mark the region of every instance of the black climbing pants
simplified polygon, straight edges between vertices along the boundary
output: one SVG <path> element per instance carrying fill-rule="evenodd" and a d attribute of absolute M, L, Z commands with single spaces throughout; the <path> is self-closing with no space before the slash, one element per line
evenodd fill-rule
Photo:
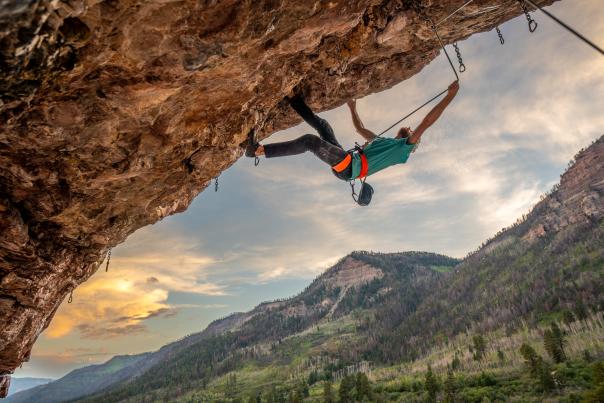
<path fill-rule="evenodd" d="M 295 111 L 312 127 L 319 133 L 319 136 L 311 134 L 306 134 L 294 140 L 264 145 L 265 156 L 268 158 L 297 155 L 305 152 L 310 151 L 331 167 L 339 163 L 346 157 L 347 153 L 337 140 L 331 127 L 327 121 L 319 117 L 306 105 L 301 97 L 290 98 L 290 104 Z M 340 175 L 335 175 L 343 179 L 351 176 L 351 168 L 350 166 Z"/>

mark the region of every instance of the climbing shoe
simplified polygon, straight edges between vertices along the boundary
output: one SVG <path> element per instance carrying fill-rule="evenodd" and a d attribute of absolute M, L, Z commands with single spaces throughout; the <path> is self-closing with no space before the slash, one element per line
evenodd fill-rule
<path fill-rule="evenodd" d="M 251 130 L 248 135 L 248 140 L 245 152 L 246 157 L 255 158 L 256 156 L 256 151 L 259 146 L 259 145 L 255 140 L 255 134 L 253 130 Z"/>

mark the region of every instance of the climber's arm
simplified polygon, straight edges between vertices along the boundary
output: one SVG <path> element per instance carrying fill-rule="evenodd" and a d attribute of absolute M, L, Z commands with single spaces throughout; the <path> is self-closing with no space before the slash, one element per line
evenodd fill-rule
<path fill-rule="evenodd" d="M 436 122 L 441 115 L 456 95 L 459 89 L 459 81 L 455 81 L 449 86 L 447 95 L 428 113 L 418 127 L 414 131 L 408 142 L 412 144 L 416 143 L 425 131 Z"/>
<path fill-rule="evenodd" d="M 356 100 L 349 100 L 347 103 L 351 113 L 353 124 L 358 134 L 362 136 L 365 140 L 369 141 L 373 140 L 376 136 L 373 132 L 365 128 L 356 110 Z"/>

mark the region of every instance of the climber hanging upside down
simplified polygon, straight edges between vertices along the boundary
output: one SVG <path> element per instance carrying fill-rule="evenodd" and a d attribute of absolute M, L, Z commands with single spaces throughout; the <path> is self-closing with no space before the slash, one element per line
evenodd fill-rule
<path fill-rule="evenodd" d="M 412 130 L 408 127 L 400 128 L 395 138 L 384 138 L 376 136 L 373 132 L 365 128 L 356 110 L 356 102 L 352 100 L 348 101 L 353 123 L 358 134 L 366 140 L 365 145 L 346 152 L 336 138 L 332 129 L 327 121 L 317 116 L 305 103 L 301 96 L 296 96 L 288 99 L 291 106 L 306 122 L 318 132 L 319 136 L 311 134 L 306 134 L 294 140 L 263 145 L 256 143 L 252 134 L 249 139 L 245 154 L 251 158 L 263 156 L 269 158 L 295 155 L 310 151 L 332 168 L 332 172 L 340 179 L 348 181 L 374 174 L 390 166 L 405 163 L 427 129 L 434 124 L 458 92 L 459 88 L 459 81 L 454 81 L 448 88 L 447 94 L 424 118 L 416 129 Z"/>

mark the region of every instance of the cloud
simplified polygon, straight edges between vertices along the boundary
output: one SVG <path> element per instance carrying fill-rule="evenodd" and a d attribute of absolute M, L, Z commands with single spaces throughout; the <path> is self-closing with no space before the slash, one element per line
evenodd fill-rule
<path fill-rule="evenodd" d="M 83 323 L 76 326 L 83 338 L 100 339 L 118 337 L 122 336 L 139 334 L 148 331 L 145 325 L 140 323 L 128 324 L 111 327 L 99 326 L 89 323 Z"/>
<path fill-rule="evenodd" d="M 225 295 L 224 287 L 206 280 L 206 269 L 217 261 L 200 251 L 199 242 L 165 231 L 158 233 L 153 231 L 148 227 L 138 232 L 130 238 L 128 243 L 114 251 L 108 274 L 101 270 L 88 281 L 77 288 L 74 293 L 74 300 L 72 304 L 63 304 L 45 333 L 48 338 L 61 338 L 76 330 L 83 338 L 113 338 L 133 334 L 139 334 L 147 331 L 146 321 L 153 319 L 165 319 L 175 316 L 182 307 L 168 302 L 170 292 L 185 292 L 203 295 L 220 296 Z"/>

